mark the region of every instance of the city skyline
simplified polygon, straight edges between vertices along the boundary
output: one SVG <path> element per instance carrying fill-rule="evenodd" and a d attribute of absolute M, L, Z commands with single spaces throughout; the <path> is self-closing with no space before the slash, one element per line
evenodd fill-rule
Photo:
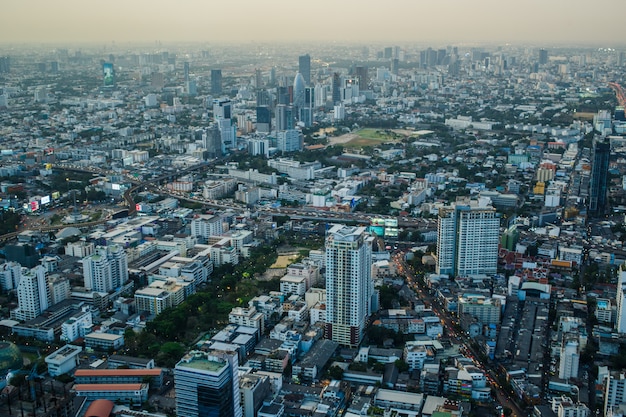
<path fill-rule="evenodd" d="M 337 3 L 325 0 L 316 3 L 314 8 L 305 8 L 300 3 L 277 0 L 263 2 L 240 0 L 234 4 L 200 2 L 192 0 L 174 3 L 157 0 L 149 2 L 139 1 L 130 3 L 112 0 L 105 7 L 95 10 L 91 4 L 75 0 L 52 2 L 32 0 L 5 4 L 0 19 L 0 43 L 55 43 L 162 42 L 256 43 L 263 42 L 321 42 L 344 43 L 398 42 L 513 43 L 615 46 L 623 45 L 620 18 L 626 11 L 626 3 L 609 0 L 600 0 L 594 4 L 594 10 L 606 10 L 601 20 L 591 20 L 588 5 L 579 0 L 546 3 L 530 0 L 513 10 L 509 4 L 492 0 L 417 2 L 398 0 L 385 9 L 370 3 L 367 8 L 360 4 L 356 10 L 352 1 Z M 302 29 L 308 23 L 312 30 Z"/>

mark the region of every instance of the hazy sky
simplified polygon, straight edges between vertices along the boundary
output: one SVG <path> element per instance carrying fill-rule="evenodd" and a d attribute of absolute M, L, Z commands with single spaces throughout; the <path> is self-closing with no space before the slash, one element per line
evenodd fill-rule
<path fill-rule="evenodd" d="M 625 32 L 626 0 L 327 0 L 60 0 L 2 0 L 0 11 L 0 43 L 43 42 L 145 42 L 162 41 L 235 42 L 240 43 L 282 41 L 299 42 L 335 41 L 339 43 L 366 42 L 444 42 L 467 43 L 481 42 L 551 44 L 603 44 L 607 46 L 624 44 Z"/>

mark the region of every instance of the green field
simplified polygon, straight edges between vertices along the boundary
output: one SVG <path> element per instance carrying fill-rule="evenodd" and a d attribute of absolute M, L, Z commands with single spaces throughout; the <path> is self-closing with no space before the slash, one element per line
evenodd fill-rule
<path fill-rule="evenodd" d="M 372 128 L 365 128 L 352 133 L 356 136 L 356 137 L 343 145 L 350 148 L 359 148 L 369 146 L 376 146 L 385 142 L 395 141 L 404 136 L 402 136 L 390 131 L 381 130 Z"/>

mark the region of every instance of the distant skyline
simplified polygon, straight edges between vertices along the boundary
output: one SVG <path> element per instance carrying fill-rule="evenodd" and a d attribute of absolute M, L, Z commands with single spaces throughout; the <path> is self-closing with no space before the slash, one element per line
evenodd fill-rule
<path fill-rule="evenodd" d="M 528 0 L 517 2 L 502 0 L 393 0 L 385 2 L 358 0 L 320 0 L 309 2 L 293 0 L 235 0 L 231 1 L 193 0 L 110 0 L 103 2 L 79 0 L 21 0 L 3 2 L 0 18 L 0 43 L 56 43 L 193 42 L 226 43 L 276 42 L 397 43 L 504 43 L 546 45 L 617 46 L 624 45 L 623 17 L 626 13 L 626 2 L 622 0 L 597 0 L 593 2 L 578 0 Z"/>

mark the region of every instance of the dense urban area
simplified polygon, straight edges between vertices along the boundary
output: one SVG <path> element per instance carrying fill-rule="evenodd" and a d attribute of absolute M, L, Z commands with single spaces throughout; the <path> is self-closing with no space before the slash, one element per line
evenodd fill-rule
<path fill-rule="evenodd" d="M 0 416 L 234 416 L 238 417 L 327 416 L 441 417 L 496 416 L 577 417 L 626 415 L 626 183 L 625 52 L 615 49 L 502 46 L 273 45 L 227 46 L 155 45 L 4 48 L 0 57 Z"/>

